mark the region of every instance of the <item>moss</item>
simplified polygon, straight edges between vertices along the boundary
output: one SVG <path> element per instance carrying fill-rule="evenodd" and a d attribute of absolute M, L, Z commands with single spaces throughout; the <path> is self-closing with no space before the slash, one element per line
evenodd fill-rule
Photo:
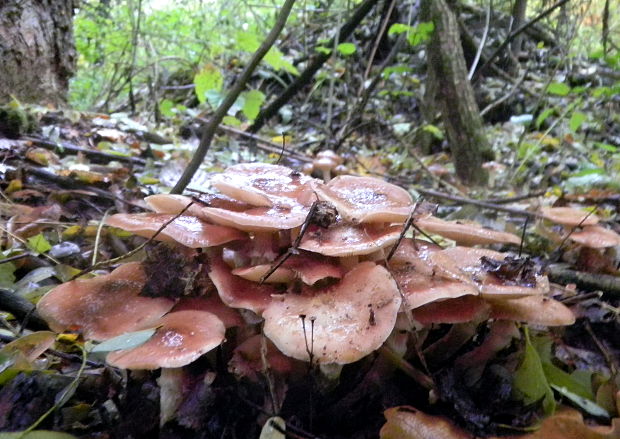
<path fill-rule="evenodd" d="M 0 134 L 8 138 L 16 139 L 25 134 L 31 133 L 37 129 L 38 125 L 34 116 L 26 111 L 22 108 L 14 108 L 8 105 L 0 106 Z"/>

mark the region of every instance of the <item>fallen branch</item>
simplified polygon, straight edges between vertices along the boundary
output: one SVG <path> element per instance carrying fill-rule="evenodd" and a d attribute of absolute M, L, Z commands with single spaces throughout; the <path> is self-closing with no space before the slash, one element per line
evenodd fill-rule
<path fill-rule="evenodd" d="M 0 288 L 0 309 L 7 311 L 14 315 L 17 319 L 21 320 L 27 318 L 29 324 L 28 326 L 34 329 L 47 329 L 48 327 L 45 321 L 37 314 L 35 307 L 31 302 L 8 289 Z"/>
<path fill-rule="evenodd" d="M 602 291 L 604 295 L 620 298 L 620 277 L 616 276 L 583 272 L 574 270 L 563 264 L 553 264 L 547 267 L 547 272 L 550 280 L 556 283 L 563 284 L 574 283 L 579 288 L 586 291 Z"/>
<path fill-rule="evenodd" d="M 204 130 L 199 145 L 190 162 L 184 171 L 181 177 L 172 190 L 172 194 L 181 194 L 191 180 L 206 156 L 212 140 L 219 125 L 246 86 L 247 83 L 257 66 L 273 45 L 281 32 L 287 20 L 295 0 L 287 0 L 280 10 L 274 26 L 264 41 L 254 54 L 252 58 L 231 89 L 224 100 L 217 109 L 211 118 Z"/>

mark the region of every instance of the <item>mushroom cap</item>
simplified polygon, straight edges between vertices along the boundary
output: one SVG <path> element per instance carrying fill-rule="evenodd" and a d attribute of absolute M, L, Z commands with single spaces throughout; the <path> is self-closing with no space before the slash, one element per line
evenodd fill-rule
<path fill-rule="evenodd" d="M 453 221 L 446 221 L 436 217 L 430 217 L 417 219 L 415 224 L 427 233 L 434 233 L 449 239 L 456 241 L 457 245 L 468 246 L 481 244 L 485 245 L 499 243 L 506 243 L 519 244 L 521 240 L 518 236 L 508 232 L 502 232 L 486 228 L 476 223 L 464 223 Z"/>
<path fill-rule="evenodd" d="M 339 175 L 326 184 L 314 184 L 314 188 L 320 200 L 332 203 L 336 208 L 339 214 L 347 221 L 355 223 L 374 222 L 404 222 L 408 217 L 413 206 L 411 195 L 407 191 L 400 187 L 377 178 Z"/>
<path fill-rule="evenodd" d="M 122 334 L 151 326 L 173 307 L 174 303 L 171 299 L 141 297 L 139 295 L 146 282 L 146 277 L 140 263 L 132 262 L 120 266 L 109 274 L 89 279 L 79 279 L 64 283 L 49 291 L 37 304 L 37 309 L 42 318 L 47 322 L 51 329 L 57 332 L 73 329 L 79 329 L 86 339 L 105 340 Z"/>
<path fill-rule="evenodd" d="M 245 234 L 236 229 L 219 225 L 209 224 L 193 216 L 181 215 L 165 227 L 154 239 L 159 241 L 170 242 L 175 242 L 190 248 L 202 248 L 220 245 L 228 242 L 248 238 Z M 106 218 L 106 224 L 125 230 L 146 238 L 151 238 L 166 223 L 175 218 L 174 214 L 152 213 L 140 213 L 138 214 L 116 214 Z"/>
<path fill-rule="evenodd" d="M 402 226 L 398 225 L 388 226 L 368 224 L 353 225 L 341 222 L 327 228 L 323 228 L 313 225 L 308 228 L 298 248 L 328 256 L 335 256 L 340 257 L 358 255 L 367 255 L 394 244 L 400 236 Z"/>
<path fill-rule="evenodd" d="M 272 301 L 272 295 L 281 292 L 271 285 L 265 284 L 261 285 L 234 275 L 231 269 L 223 260 L 220 255 L 212 255 L 210 258 L 210 269 L 209 276 L 216 287 L 220 297 L 225 304 L 233 308 L 241 308 L 248 309 L 260 315 L 263 311 Z"/>
<path fill-rule="evenodd" d="M 319 152 L 316 155 L 317 159 L 327 158 L 333 161 L 337 164 L 342 164 L 345 160 L 333 150 L 324 150 Z"/>
<path fill-rule="evenodd" d="M 470 295 L 433 302 L 412 310 L 412 315 L 413 319 L 423 325 L 428 326 L 432 324 L 448 324 L 465 323 L 475 321 L 479 321 L 488 317 L 491 307 L 487 302 L 479 297 Z"/>
<path fill-rule="evenodd" d="M 532 324 L 548 326 L 561 326 L 570 325 L 575 322 L 575 316 L 571 310 L 562 303 L 551 298 L 540 296 L 529 296 L 514 299 L 486 298 L 487 302 L 491 305 L 491 318 L 502 320 L 511 320 L 525 322 Z"/>
<path fill-rule="evenodd" d="M 570 207 L 541 207 L 540 212 L 542 217 L 555 223 L 567 226 L 584 226 L 595 225 L 599 222 L 599 218 L 595 214 L 591 214 L 581 209 Z"/>
<path fill-rule="evenodd" d="M 620 245 L 620 236 L 615 231 L 596 225 L 598 226 L 586 226 L 580 231 L 571 233 L 569 239 L 585 247 L 598 249 L 612 247 Z"/>
<path fill-rule="evenodd" d="M 193 216 L 199 216 L 200 206 L 190 197 L 182 195 L 168 194 L 157 194 L 155 195 L 147 196 L 144 200 L 148 207 L 153 211 L 157 213 L 178 214 L 184 210 L 190 203 L 194 203 L 190 207 L 185 210 L 185 214 Z"/>
<path fill-rule="evenodd" d="M 347 364 L 358 360 L 379 348 L 387 338 L 394 327 L 401 301 L 397 286 L 387 270 L 371 262 L 362 262 L 347 273 L 339 283 L 318 291 L 307 288 L 300 294 L 288 294 L 277 296 L 264 312 L 264 332 L 284 354 L 305 361 L 310 361 L 307 347 L 312 349 L 313 357 L 319 363 L 330 363 Z M 305 316 L 303 322 L 300 316 Z"/>
<path fill-rule="evenodd" d="M 279 207 L 276 206 L 272 207 L 253 207 L 243 211 L 233 211 L 219 208 L 209 207 L 205 207 L 201 208 L 201 215 L 207 218 L 214 223 L 235 228 L 241 230 L 251 232 L 263 232 L 276 231 L 284 229 L 292 229 L 301 226 L 305 220 L 310 209 L 297 206 L 293 208 Z"/>
<path fill-rule="evenodd" d="M 300 205 L 309 205 L 312 201 L 312 189 L 308 183 L 314 179 L 283 166 L 260 163 L 249 163 L 245 164 L 239 164 L 228 167 L 224 173 L 214 175 L 210 183 L 222 193 L 232 198 L 255 206 L 270 207 L 275 205 L 290 208 Z"/>
<path fill-rule="evenodd" d="M 189 364 L 205 353 L 220 345 L 224 341 L 225 327 L 221 320 L 215 315 L 209 312 L 194 310 L 187 310 L 173 312 L 166 315 L 157 323 L 159 327 L 153 336 L 145 343 L 132 349 L 110 352 L 105 359 L 110 365 L 125 369 L 142 369 L 175 368 Z"/>
<path fill-rule="evenodd" d="M 411 238 L 403 238 L 400 242 L 390 261 L 390 267 L 399 268 L 404 265 L 411 267 L 409 268 L 419 274 L 430 276 L 434 275 L 434 267 L 430 257 L 431 253 L 441 251 L 442 247 L 430 242 L 422 240 L 415 240 Z"/>
<path fill-rule="evenodd" d="M 507 255 L 487 249 L 460 247 L 454 247 L 430 254 L 430 259 L 434 265 L 436 275 L 444 278 L 458 281 L 475 286 L 483 297 L 500 296 L 507 298 L 514 298 L 532 295 L 538 295 L 548 293 L 549 289 L 548 277 L 537 274 L 534 277 L 535 284 L 531 287 L 518 279 L 503 281 L 482 265 L 482 257 L 498 261 L 504 261 Z"/>
<path fill-rule="evenodd" d="M 302 252 L 298 255 L 291 256 L 264 281 L 270 283 L 290 283 L 297 277 L 304 283 L 308 285 L 312 285 L 320 280 L 327 278 L 331 278 L 340 279 L 343 274 L 343 268 L 335 263 L 311 253 Z M 257 283 L 271 268 L 271 264 L 262 264 L 257 266 L 233 269 L 232 273 L 243 278 Z"/>
<path fill-rule="evenodd" d="M 224 304 L 217 293 L 214 291 L 207 296 L 191 297 L 182 297 L 174 307 L 171 312 L 183 311 L 187 310 L 206 311 L 215 315 L 221 320 L 226 328 L 242 326 L 246 323 L 238 311 Z"/>

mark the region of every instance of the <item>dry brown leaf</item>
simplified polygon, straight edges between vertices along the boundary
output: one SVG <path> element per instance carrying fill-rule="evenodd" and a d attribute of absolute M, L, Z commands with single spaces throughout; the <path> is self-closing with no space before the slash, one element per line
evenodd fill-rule
<path fill-rule="evenodd" d="M 410 406 L 401 406 L 388 409 L 384 413 L 387 420 L 380 432 L 380 439 L 474 439 L 473 435 L 458 427 L 445 417 L 428 415 Z M 562 407 L 552 416 L 544 420 L 540 429 L 532 433 L 523 435 L 503 436 L 503 439 L 620 439 L 620 418 L 615 418 L 610 426 L 589 426 L 585 424 L 581 413 L 572 408 Z M 501 439 L 494 437 L 488 439 Z"/>

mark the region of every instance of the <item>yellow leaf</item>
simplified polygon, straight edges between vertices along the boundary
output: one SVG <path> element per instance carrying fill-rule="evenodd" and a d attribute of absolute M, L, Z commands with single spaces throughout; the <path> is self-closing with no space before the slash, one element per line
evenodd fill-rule
<path fill-rule="evenodd" d="M 19 179 L 15 179 L 11 180 L 5 191 L 6 194 L 10 194 L 17 191 L 21 190 L 23 187 L 22 181 Z"/>
<path fill-rule="evenodd" d="M 283 140 L 285 142 L 285 146 L 290 145 L 293 141 L 293 137 L 290 135 L 280 135 L 271 138 L 271 141 L 280 145 L 282 145 Z"/>

